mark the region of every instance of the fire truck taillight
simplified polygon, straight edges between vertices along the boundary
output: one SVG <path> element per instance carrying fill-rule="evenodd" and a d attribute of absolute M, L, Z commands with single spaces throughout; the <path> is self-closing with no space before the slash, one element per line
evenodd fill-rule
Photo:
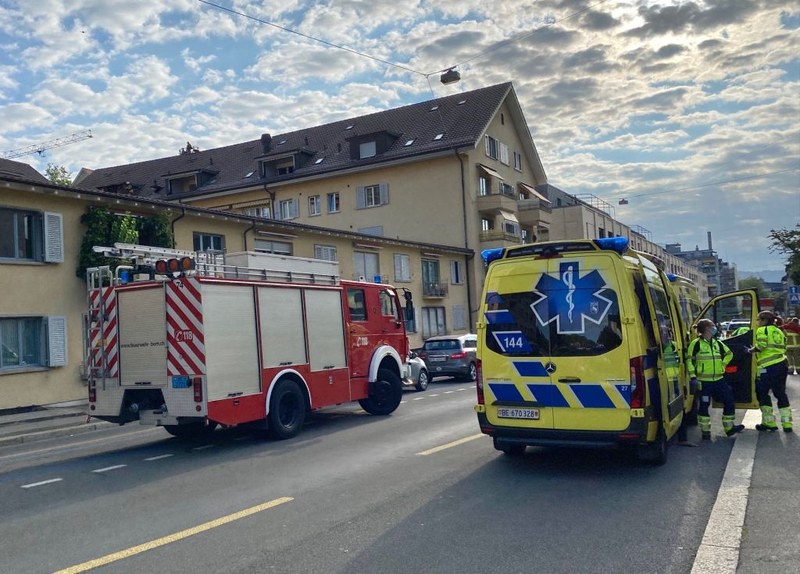
<path fill-rule="evenodd" d="M 93 403 L 97 401 L 96 387 L 94 384 L 90 384 L 88 390 L 88 399 L 90 403 Z"/>
<path fill-rule="evenodd" d="M 167 273 L 168 269 L 167 262 L 166 260 L 158 260 L 155 264 L 155 269 L 156 273 L 163 274 Z"/>
<path fill-rule="evenodd" d="M 183 257 L 179 259 L 173 258 L 166 260 L 158 260 L 155 264 L 155 272 L 159 274 L 171 274 L 182 273 L 195 269 L 195 261 L 190 257 Z"/>
<path fill-rule="evenodd" d="M 193 391 L 194 401 L 199 403 L 203 401 L 202 378 L 200 377 L 194 377 L 193 380 Z"/>

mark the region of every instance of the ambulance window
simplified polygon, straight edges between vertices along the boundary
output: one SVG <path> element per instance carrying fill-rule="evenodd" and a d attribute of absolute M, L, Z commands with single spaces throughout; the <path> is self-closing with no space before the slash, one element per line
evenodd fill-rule
<path fill-rule="evenodd" d="M 638 273 L 632 272 L 633 276 L 635 294 L 639 303 L 639 316 L 642 322 L 647 339 L 647 347 L 652 347 L 656 346 L 653 324 L 644 288 L 644 284 L 642 278 Z"/>
<path fill-rule="evenodd" d="M 348 288 L 347 294 L 349 311 L 351 320 L 356 321 L 365 321 L 367 318 L 365 300 L 365 294 L 364 289 Z"/>

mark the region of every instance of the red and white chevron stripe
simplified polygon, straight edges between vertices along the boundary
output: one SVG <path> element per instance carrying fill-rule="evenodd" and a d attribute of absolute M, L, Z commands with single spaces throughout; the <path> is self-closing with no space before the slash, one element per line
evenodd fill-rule
<path fill-rule="evenodd" d="M 89 335 L 90 339 L 90 368 L 94 368 L 96 376 L 110 377 L 114 378 L 118 376 L 118 335 L 116 309 L 116 294 L 111 286 L 92 290 L 89 294 L 90 308 L 96 315 L 90 317 Z M 104 346 L 105 356 L 105 365 L 100 350 Z M 101 310 L 104 310 L 104 316 L 100 317 Z M 101 299 L 103 303 L 102 308 L 100 304 Z"/>
<path fill-rule="evenodd" d="M 168 348 L 167 363 L 168 375 L 205 375 L 205 353 L 202 316 L 202 301 L 199 282 L 191 278 L 170 281 L 166 283 L 167 344 Z"/>

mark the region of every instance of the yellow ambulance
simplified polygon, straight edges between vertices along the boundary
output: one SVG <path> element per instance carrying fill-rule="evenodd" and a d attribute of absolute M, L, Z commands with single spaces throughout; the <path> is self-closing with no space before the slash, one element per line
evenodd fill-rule
<path fill-rule="evenodd" d="M 664 464 L 669 440 L 676 434 L 693 400 L 684 363 L 690 328 L 683 318 L 680 299 L 666 274 L 648 256 L 628 249 L 626 237 L 539 243 L 485 251 L 481 255 L 488 266 L 477 323 L 478 345 L 477 414 L 481 431 L 493 438 L 495 448 L 509 454 L 522 454 L 527 446 L 633 446 L 642 460 Z"/>

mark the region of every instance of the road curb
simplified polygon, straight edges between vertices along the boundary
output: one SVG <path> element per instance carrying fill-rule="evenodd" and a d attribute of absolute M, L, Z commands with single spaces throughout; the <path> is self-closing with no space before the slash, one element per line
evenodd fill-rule
<path fill-rule="evenodd" d="M 75 425 L 62 427 L 33 432 L 27 432 L 14 435 L 4 436 L 0 437 L 0 447 L 5 446 L 28 443 L 53 438 L 78 434 L 82 434 L 116 426 L 114 424 L 102 421 L 83 423 L 79 425 Z"/>

